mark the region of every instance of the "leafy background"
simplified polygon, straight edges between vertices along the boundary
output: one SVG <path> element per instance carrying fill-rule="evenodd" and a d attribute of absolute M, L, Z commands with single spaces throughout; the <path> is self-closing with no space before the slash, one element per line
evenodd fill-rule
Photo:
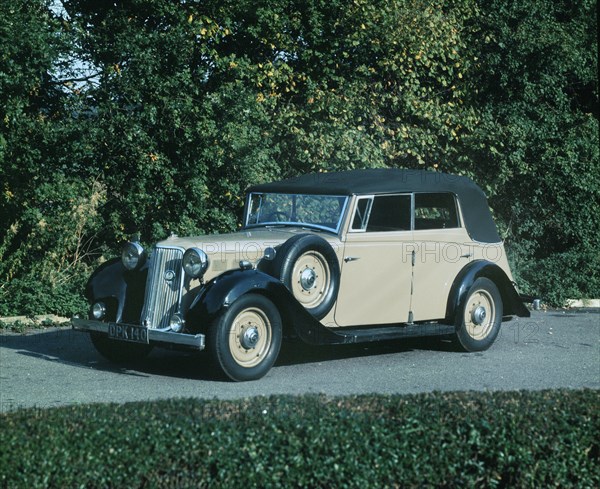
<path fill-rule="evenodd" d="M 486 191 L 520 288 L 558 306 L 568 298 L 600 297 L 600 186 L 598 94 L 597 5 L 595 1 L 501 0 L 205 0 L 201 2 L 162 0 L 98 2 L 90 0 L 14 0 L 0 4 L 0 315 L 51 313 L 68 315 L 86 308 L 80 293 L 89 273 L 135 232 L 147 245 L 173 232 L 182 235 L 231 231 L 239 225 L 244 188 L 251 184 L 313 171 L 376 167 L 424 168 L 470 176 Z"/>

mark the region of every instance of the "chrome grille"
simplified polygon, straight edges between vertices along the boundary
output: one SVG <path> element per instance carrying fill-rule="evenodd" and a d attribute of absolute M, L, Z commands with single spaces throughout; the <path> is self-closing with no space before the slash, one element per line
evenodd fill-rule
<path fill-rule="evenodd" d="M 146 287 L 144 305 L 141 318 L 141 324 L 152 329 L 164 329 L 168 327 L 171 316 L 178 311 L 180 302 L 183 277 L 182 263 L 183 251 L 178 248 L 170 248 L 156 247 L 153 252 L 150 261 Z"/>

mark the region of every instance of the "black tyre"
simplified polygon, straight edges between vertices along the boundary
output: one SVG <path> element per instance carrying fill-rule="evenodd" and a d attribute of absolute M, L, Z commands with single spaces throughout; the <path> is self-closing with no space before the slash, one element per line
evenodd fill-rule
<path fill-rule="evenodd" d="M 119 364 L 129 364 L 141 361 L 149 354 L 153 347 L 150 345 L 146 345 L 120 341 L 110 339 L 105 334 L 90 333 L 90 339 L 95 348 L 103 357 L 112 362 Z"/>
<path fill-rule="evenodd" d="M 337 298 L 340 282 L 340 270 L 337 257 L 331 245 L 324 239 L 318 236 L 310 234 L 302 234 L 294 237 L 285 242 L 277 252 L 276 258 L 273 264 L 273 273 L 275 277 L 279 278 L 298 301 L 317 319 L 322 319 L 333 307 Z"/>
<path fill-rule="evenodd" d="M 233 381 L 242 381 L 255 380 L 264 376 L 271 368 L 275 362 L 280 350 L 282 339 L 282 324 L 281 317 L 277 308 L 268 298 L 257 294 L 247 294 L 240 298 L 214 321 L 210 326 L 207 338 L 207 347 L 217 370 Z"/>
<path fill-rule="evenodd" d="M 456 335 L 459 344 L 463 350 L 472 352 L 485 350 L 493 344 L 499 332 L 502 320 L 503 312 L 502 298 L 498 289 L 494 282 L 487 278 L 482 277 L 475 280 L 470 288 L 463 303 L 457 312 L 456 323 L 457 330 Z"/>

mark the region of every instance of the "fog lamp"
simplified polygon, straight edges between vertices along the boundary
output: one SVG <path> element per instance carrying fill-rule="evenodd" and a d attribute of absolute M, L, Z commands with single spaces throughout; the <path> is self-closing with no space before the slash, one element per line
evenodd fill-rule
<path fill-rule="evenodd" d="M 170 321 L 169 325 L 172 331 L 176 332 L 180 332 L 183 330 L 185 322 L 183 318 L 178 314 L 174 314 L 170 319 Z"/>
<path fill-rule="evenodd" d="M 92 309 L 92 315 L 95 319 L 99 320 L 105 317 L 106 313 L 106 308 L 105 304 L 101 302 L 98 302 L 93 304 Z"/>

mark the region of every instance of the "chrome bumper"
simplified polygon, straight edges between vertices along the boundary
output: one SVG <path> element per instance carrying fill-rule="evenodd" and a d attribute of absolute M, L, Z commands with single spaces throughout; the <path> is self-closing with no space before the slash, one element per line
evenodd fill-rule
<path fill-rule="evenodd" d="M 205 335 L 201 334 L 195 334 L 197 335 L 170 332 L 147 329 L 148 341 L 190 347 L 197 350 L 203 350 L 205 347 Z M 78 318 L 72 318 L 72 326 L 74 330 L 103 333 L 108 335 L 109 324 L 104 322 L 93 320 Z"/>

